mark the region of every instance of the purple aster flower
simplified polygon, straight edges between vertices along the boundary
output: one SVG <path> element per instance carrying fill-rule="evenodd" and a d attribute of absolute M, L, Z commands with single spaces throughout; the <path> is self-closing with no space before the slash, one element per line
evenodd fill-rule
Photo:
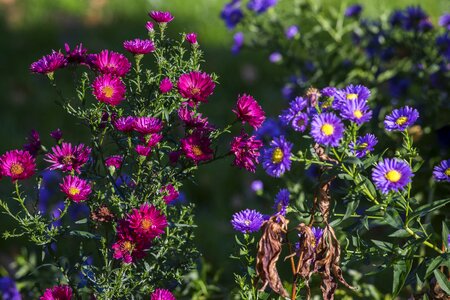
<path fill-rule="evenodd" d="M 439 163 L 439 165 L 435 166 L 433 170 L 433 176 L 436 181 L 445 181 L 450 182 L 450 159 L 446 160 L 444 160 Z"/>
<path fill-rule="evenodd" d="M 170 12 L 156 11 L 151 11 L 149 14 L 149 15 L 155 22 L 160 23 L 167 23 L 171 22 L 174 18 Z"/>
<path fill-rule="evenodd" d="M 447 30 L 450 30 L 450 13 L 444 13 L 439 19 L 439 25 L 445 28 L 447 28 Z"/>
<path fill-rule="evenodd" d="M 288 142 L 283 135 L 279 137 L 275 137 L 270 143 L 270 147 L 263 150 L 262 159 L 263 163 L 263 167 L 268 175 L 275 177 L 281 177 L 285 172 L 290 170 L 291 164 L 290 158 L 291 156 L 292 143 Z"/>
<path fill-rule="evenodd" d="M 0 280 L 0 295 L 2 295 L 4 300 L 21 300 L 22 298 L 16 286 L 15 282 L 12 278 L 8 277 L 1 277 Z"/>
<path fill-rule="evenodd" d="M 286 83 L 281 90 L 282 95 L 284 99 L 291 100 L 293 98 L 295 90 L 294 86 L 290 83 Z"/>
<path fill-rule="evenodd" d="M 344 88 L 344 89 L 339 90 L 335 93 L 336 101 L 332 104 L 336 104 L 335 108 L 339 108 L 339 106 L 343 103 L 347 102 L 349 100 L 362 100 L 366 101 L 370 96 L 371 94 L 369 89 L 364 86 L 360 85 L 355 86 L 351 84 L 350 85 Z"/>
<path fill-rule="evenodd" d="M 283 58 L 283 57 L 280 52 L 275 52 L 271 53 L 269 57 L 269 61 L 272 63 L 276 63 L 280 62 Z"/>
<path fill-rule="evenodd" d="M 138 39 L 124 41 L 123 44 L 124 49 L 135 55 L 143 55 L 155 51 L 155 46 L 153 42 L 149 40 L 145 39 L 144 40 L 140 39 L 136 38 Z"/>
<path fill-rule="evenodd" d="M 357 138 L 356 143 L 352 142 L 349 145 L 351 151 L 356 157 L 361 158 L 366 156 L 369 152 L 373 151 L 375 146 L 378 142 L 377 138 L 372 134 L 367 134 L 365 135 Z"/>
<path fill-rule="evenodd" d="M 394 10 L 392 14 L 390 15 L 389 19 L 389 23 L 394 27 L 401 26 L 403 23 L 405 19 L 405 15 L 403 11 L 399 10 Z"/>
<path fill-rule="evenodd" d="M 321 238 L 322 238 L 324 231 L 322 228 L 318 227 L 312 227 L 311 229 L 314 235 L 316 241 L 316 245 L 318 245 Z"/>
<path fill-rule="evenodd" d="M 393 110 L 392 113 L 386 116 L 384 121 L 385 129 L 388 131 L 403 131 L 408 127 L 414 124 L 419 117 L 419 113 L 416 109 L 406 106 L 401 108 Z"/>
<path fill-rule="evenodd" d="M 255 134 L 257 138 L 263 140 L 261 139 L 267 138 L 272 139 L 273 137 L 277 137 L 283 134 L 285 132 L 284 131 L 279 121 L 272 118 L 267 118 L 260 128 L 255 132 Z"/>
<path fill-rule="evenodd" d="M 262 225 L 264 221 L 263 215 L 255 210 L 246 209 L 246 210 L 241 211 L 234 214 L 231 223 L 234 229 L 243 233 L 249 233 L 258 231 Z"/>
<path fill-rule="evenodd" d="M 62 130 L 58 128 L 57 129 L 51 132 L 50 135 L 50 136 L 56 140 L 56 142 L 59 142 L 61 139 L 63 135 Z"/>
<path fill-rule="evenodd" d="M 83 47 L 83 44 L 81 43 L 75 46 L 73 50 L 70 47 L 68 43 L 64 43 L 66 44 L 64 45 L 66 54 L 65 56 L 69 64 L 70 63 L 76 63 L 74 64 L 81 63 L 85 63 L 86 61 L 87 53 L 87 49 Z"/>
<path fill-rule="evenodd" d="M 347 101 L 342 104 L 341 111 L 341 117 L 356 123 L 360 125 L 370 120 L 372 116 L 372 112 L 367 104 L 366 100 L 357 99 L 352 101 Z"/>
<path fill-rule="evenodd" d="M 358 17 L 361 13 L 363 8 L 362 6 L 358 4 L 353 4 L 355 5 L 351 5 L 348 7 L 347 8 L 344 15 L 346 16 L 344 17 Z"/>
<path fill-rule="evenodd" d="M 294 130 L 300 132 L 304 132 L 309 122 L 308 114 L 306 113 L 300 113 L 292 119 L 291 125 Z"/>
<path fill-rule="evenodd" d="M 39 133 L 35 130 L 33 129 L 30 133 L 27 139 L 28 144 L 23 145 L 23 149 L 29 152 L 32 156 L 36 157 L 37 154 L 41 148 L 41 144 L 40 137 Z"/>
<path fill-rule="evenodd" d="M 260 180 L 254 180 L 253 182 L 252 180 L 251 186 L 251 190 L 258 194 L 262 192 L 264 187 L 263 182 Z"/>
<path fill-rule="evenodd" d="M 390 191 L 399 191 L 404 189 L 407 184 L 411 182 L 411 177 L 414 175 L 409 164 L 402 160 L 395 158 L 391 159 L 387 158 L 380 162 L 379 162 L 372 172 L 372 178 L 374 182 L 376 187 L 384 194 L 386 194 Z"/>
<path fill-rule="evenodd" d="M 195 33 L 188 33 L 185 38 L 187 42 L 188 41 L 191 44 L 197 44 L 197 34 Z"/>
<path fill-rule="evenodd" d="M 410 6 L 406 8 L 402 26 L 405 30 L 410 31 L 426 31 L 432 29 L 433 27 L 428 15 L 422 9 L 420 6 Z"/>
<path fill-rule="evenodd" d="M 328 97 L 334 97 L 337 91 L 338 90 L 334 87 L 326 87 L 324 88 L 319 92 L 323 95 L 321 96 Z"/>
<path fill-rule="evenodd" d="M 62 53 L 54 51 L 52 51 L 52 53 L 48 55 L 44 56 L 39 60 L 31 64 L 30 69 L 33 73 L 47 74 L 51 75 L 55 71 L 58 69 L 63 68 L 67 65 L 68 61 Z"/>
<path fill-rule="evenodd" d="M 278 214 L 285 216 L 286 214 L 286 210 L 289 204 L 290 193 L 288 189 L 281 189 L 277 194 L 275 198 L 275 200 L 273 208 Z"/>
<path fill-rule="evenodd" d="M 440 54 L 444 56 L 447 60 L 450 60 L 450 35 L 448 31 L 446 33 L 441 35 L 436 38 L 436 44 L 438 48 Z"/>
<path fill-rule="evenodd" d="M 232 47 L 231 50 L 232 54 L 236 54 L 240 51 L 244 44 L 244 35 L 242 32 L 238 32 L 234 34 L 233 39 L 234 42 Z"/>
<path fill-rule="evenodd" d="M 250 0 L 247 5 L 247 8 L 250 10 L 254 11 L 259 14 L 262 13 L 263 13 L 269 9 L 271 7 L 277 4 L 277 0 Z"/>
<path fill-rule="evenodd" d="M 243 17 L 243 14 L 241 8 L 241 1 L 239 0 L 232 0 L 232 1 L 226 4 L 225 5 L 222 11 L 220 17 L 224 20 L 226 25 L 228 29 L 232 29 L 240 22 Z"/>
<path fill-rule="evenodd" d="M 305 98 L 301 97 L 296 97 L 294 100 L 289 103 L 289 108 L 283 111 L 279 118 L 283 125 L 287 126 L 288 125 L 292 122 L 294 118 L 298 115 L 305 109 L 307 105 L 307 101 Z"/>
<path fill-rule="evenodd" d="M 344 126 L 341 120 L 333 113 L 324 113 L 320 115 L 315 115 L 311 124 L 311 134 L 314 139 L 317 143 L 325 145 L 334 147 L 339 146 L 341 138 L 343 137 L 344 130 Z"/>
<path fill-rule="evenodd" d="M 120 117 L 112 122 L 115 128 L 119 131 L 127 133 L 133 131 L 136 118 L 131 116 L 126 116 L 128 117 Z"/>
<path fill-rule="evenodd" d="M 290 26 L 285 30 L 285 35 L 288 40 L 290 40 L 297 36 L 299 32 L 299 30 L 298 26 L 294 25 Z"/>

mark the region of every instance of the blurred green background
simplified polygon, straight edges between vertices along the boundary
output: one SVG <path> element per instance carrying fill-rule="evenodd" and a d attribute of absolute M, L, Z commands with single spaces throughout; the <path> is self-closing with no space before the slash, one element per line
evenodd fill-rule
<path fill-rule="evenodd" d="M 0 113 L 0 153 L 23 145 L 28 132 L 33 128 L 39 131 L 44 145 L 51 142 L 48 133 L 57 128 L 62 128 L 66 139 L 76 142 L 84 140 L 83 129 L 54 102 L 57 96 L 44 77 L 30 74 L 28 70 L 30 64 L 53 49 L 62 49 L 66 41 L 72 46 L 80 42 L 92 53 L 106 48 L 122 52 L 122 42 L 127 39 L 146 36 L 145 23 L 148 19 L 147 12 L 151 10 L 170 10 L 176 18 L 169 26 L 169 30 L 174 37 L 181 32 L 197 32 L 200 44 L 205 53 L 204 71 L 218 74 L 220 83 L 204 110 L 214 124 L 223 125 L 233 118 L 231 109 L 240 93 L 249 93 L 259 100 L 270 116 L 278 114 L 285 101 L 281 98 L 282 71 L 269 63 L 264 49 L 256 53 L 244 53 L 234 56 L 230 53 L 232 34 L 225 27 L 219 16 L 225 0 L 135 0 L 131 1 L 115 0 L 0 0 L 0 68 L 1 72 L 0 89 L 1 108 Z M 272 199 L 261 199 L 251 193 L 249 187 L 251 181 L 258 178 L 267 179 L 262 173 L 252 174 L 230 167 L 231 160 L 208 165 L 201 169 L 194 183 L 187 184 L 185 191 L 187 199 L 197 204 L 197 241 L 206 262 L 211 264 L 213 272 L 222 272 L 222 284 L 230 286 L 233 280 L 232 267 L 228 258 L 232 250 L 233 234 L 229 221 L 233 212 L 248 207 L 256 208 L 263 204 L 268 208 Z M 408 5 L 419 4 L 431 15 L 434 25 L 442 13 L 449 10 L 449 0 L 365 0 L 358 2 L 364 5 L 363 17 L 378 16 L 395 8 L 402 8 Z M 1 249 L 10 248 L 14 241 L 0 241 Z M 342 5 L 340 0 L 327 0 L 328 5 Z M 2 217 L 0 221 L 0 228 L 6 228 L 8 220 Z M 278 187 L 272 185 L 271 190 L 275 191 Z"/>

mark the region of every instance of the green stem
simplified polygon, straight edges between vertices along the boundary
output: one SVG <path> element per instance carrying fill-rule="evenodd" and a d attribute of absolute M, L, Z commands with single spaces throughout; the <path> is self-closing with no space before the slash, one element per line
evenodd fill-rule
<path fill-rule="evenodd" d="M 22 199 L 19 188 L 19 184 L 17 180 L 15 182 L 15 190 L 17 198 L 16 198 L 19 203 L 24 210 L 26 214 L 30 217 L 32 217 L 32 216 L 29 212 L 25 205 L 25 199 Z"/>
<path fill-rule="evenodd" d="M 427 241 L 423 241 L 422 243 L 428 247 L 434 250 L 440 254 L 443 254 L 443 251 L 436 246 Z M 416 239 L 420 239 L 422 238 L 418 235 L 407 226 L 405 226 L 405 230 L 412 236 Z"/>

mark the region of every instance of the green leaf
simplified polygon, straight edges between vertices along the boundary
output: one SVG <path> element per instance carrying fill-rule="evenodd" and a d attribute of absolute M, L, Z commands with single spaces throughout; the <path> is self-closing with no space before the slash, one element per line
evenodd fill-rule
<path fill-rule="evenodd" d="M 378 155 L 373 155 L 375 156 L 368 157 L 368 158 L 364 160 L 363 165 L 364 163 L 364 169 L 366 169 L 372 166 L 374 163 L 378 161 L 379 157 Z"/>
<path fill-rule="evenodd" d="M 446 250 L 448 250 L 448 244 L 449 230 L 447 226 L 443 220 L 442 225 L 442 241 Z"/>
<path fill-rule="evenodd" d="M 385 220 L 386 224 L 391 226 L 392 227 L 399 229 L 403 228 L 403 222 L 399 214 L 395 209 L 389 208 L 388 208 L 385 213 Z"/>
<path fill-rule="evenodd" d="M 432 203 L 424 205 L 418 208 L 410 215 L 410 220 L 414 219 L 418 217 L 422 217 L 437 209 L 438 209 L 450 203 L 450 198 L 434 201 Z"/>
<path fill-rule="evenodd" d="M 77 221 L 75 221 L 75 224 L 83 224 L 87 223 L 87 218 L 82 218 L 84 219 L 81 219 Z"/>
<path fill-rule="evenodd" d="M 399 260 L 394 263 L 393 268 L 393 280 L 392 293 L 394 298 L 397 296 L 403 287 L 405 283 L 407 277 L 411 269 L 412 265 L 412 260 L 408 260 L 406 259 L 404 260 Z"/>
<path fill-rule="evenodd" d="M 434 258 L 427 267 L 424 279 L 427 279 L 435 269 L 437 269 L 439 266 L 447 264 L 449 258 L 447 253 L 445 253 L 441 255 Z"/>
<path fill-rule="evenodd" d="M 346 158 L 344 161 L 344 163 L 358 165 L 363 165 L 363 163 L 359 158 L 355 157 L 351 157 L 353 156 Z"/>
<path fill-rule="evenodd" d="M 395 249 L 393 244 L 388 242 L 376 240 L 371 240 L 375 245 L 376 246 L 380 249 L 391 253 L 391 252 L 395 251 L 393 250 Z"/>
<path fill-rule="evenodd" d="M 359 199 L 355 199 L 357 200 L 352 201 L 347 204 L 347 208 L 344 216 L 342 220 L 346 220 L 347 219 L 355 212 L 359 205 Z"/>
<path fill-rule="evenodd" d="M 438 269 L 435 269 L 434 272 L 436 279 L 443 291 L 444 290 L 450 297 L 450 283 L 446 276 Z"/>
<path fill-rule="evenodd" d="M 389 237 L 395 237 L 402 238 L 406 238 L 411 236 L 410 233 L 409 233 L 404 229 L 398 229 L 398 230 L 389 235 Z"/>
<path fill-rule="evenodd" d="M 93 239 L 100 239 L 100 236 L 93 234 L 89 232 L 83 231 L 78 231 L 74 230 L 69 232 L 69 235 L 73 236 L 84 237 L 82 238 Z"/>

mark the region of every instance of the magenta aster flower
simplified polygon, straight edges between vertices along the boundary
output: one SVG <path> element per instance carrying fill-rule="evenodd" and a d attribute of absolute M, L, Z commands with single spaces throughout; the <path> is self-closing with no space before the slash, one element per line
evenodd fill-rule
<path fill-rule="evenodd" d="M 167 225 L 167 220 L 165 216 L 157 209 L 152 205 L 147 204 L 149 203 L 143 203 L 139 209 L 133 209 L 131 213 L 127 217 L 127 222 L 129 223 L 129 227 L 134 230 L 137 235 L 142 236 L 148 239 L 153 239 L 163 234 Z"/>
<path fill-rule="evenodd" d="M 160 81 L 160 83 L 159 88 L 162 94 L 163 93 L 167 93 L 171 91 L 173 87 L 173 85 L 169 78 L 167 77 Z"/>
<path fill-rule="evenodd" d="M 73 50 L 70 47 L 68 43 L 65 43 L 65 50 L 66 54 L 65 56 L 68 62 L 77 64 L 86 62 L 87 54 L 87 49 L 83 47 L 83 44 L 81 43 L 75 46 Z"/>
<path fill-rule="evenodd" d="M 112 246 L 113 252 L 114 250 L 113 257 L 116 259 L 121 259 L 123 262 L 128 264 L 133 262 L 146 256 L 145 250 L 150 247 L 150 240 L 146 238 L 141 237 L 137 235 L 132 231 L 128 222 L 124 220 L 120 220 L 117 227 L 117 240 Z"/>
<path fill-rule="evenodd" d="M 197 37 L 196 33 L 190 33 L 186 34 L 186 41 L 187 41 L 191 44 L 197 44 Z"/>
<path fill-rule="evenodd" d="M 148 32 L 153 32 L 154 30 L 154 26 L 152 22 L 151 21 L 147 21 L 145 26 Z"/>
<path fill-rule="evenodd" d="M 75 176 L 67 176 L 63 178 L 63 181 L 60 185 L 61 191 L 65 193 L 67 197 L 77 203 L 87 200 L 92 191 L 91 186 L 87 181 L 79 178 Z"/>
<path fill-rule="evenodd" d="M 163 196 L 163 198 L 166 204 L 169 204 L 175 200 L 179 197 L 179 193 L 172 184 L 167 184 L 160 189 L 160 192 Z"/>
<path fill-rule="evenodd" d="M 263 150 L 262 159 L 262 164 L 267 174 L 273 177 L 281 177 L 285 172 L 290 170 L 291 165 L 290 156 L 291 158 L 292 143 L 288 142 L 283 136 L 279 136 L 274 138 L 270 143 L 270 147 Z"/>
<path fill-rule="evenodd" d="M 341 138 L 343 137 L 344 130 L 344 126 L 339 118 L 333 113 L 324 113 L 320 115 L 315 115 L 313 120 L 311 124 L 311 134 L 314 139 L 317 143 L 325 145 L 334 147 L 339 146 Z"/>
<path fill-rule="evenodd" d="M 332 103 L 336 106 L 333 108 L 339 109 L 339 105 L 344 103 L 350 100 L 360 100 L 365 101 L 369 98 L 371 94 L 369 89 L 364 86 L 360 85 L 355 86 L 351 84 L 350 85 L 346 87 L 343 89 L 336 91 L 335 96 L 336 101 Z"/>
<path fill-rule="evenodd" d="M 155 46 L 153 42 L 147 39 L 143 40 L 138 38 L 133 40 L 124 41 L 123 45 L 124 49 L 135 55 L 142 55 L 150 53 L 155 51 Z"/>
<path fill-rule="evenodd" d="M 123 162 L 123 156 L 121 155 L 114 155 L 107 157 L 105 160 L 105 165 L 107 168 L 112 167 L 116 168 L 114 169 L 119 169 L 121 166 Z"/>
<path fill-rule="evenodd" d="M 32 63 L 30 67 L 31 72 L 35 73 L 46 74 L 51 74 L 58 69 L 66 67 L 66 66 L 68 62 L 67 60 L 62 53 L 54 51 L 52 51 L 52 53 L 48 55 L 44 56 L 39 60 L 35 62 Z"/>
<path fill-rule="evenodd" d="M 55 286 L 50 289 L 46 289 L 44 293 L 40 298 L 40 300 L 72 300 L 73 298 L 72 290 L 70 286 L 66 285 L 61 285 L 59 286 Z"/>
<path fill-rule="evenodd" d="M 146 156 L 145 157 L 149 155 L 152 149 L 153 148 L 143 145 L 138 145 L 135 147 L 135 151 L 136 151 L 138 155 L 142 156 Z"/>
<path fill-rule="evenodd" d="M 443 181 L 450 182 L 450 159 L 446 160 L 444 160 L 439 163 L 439 165 L 435 166 L 433 170 L 433 176 L 436 181 Z"/>
<path fill-rule="evenodd" d="M 265 114 L 262 108 L 252 96 L 244 94 L 245 95 L 239 96 L 236 107 L 233 111 L 237 116 L 243 123 L 248 122 L 254 129 L 258 129 L 261 126 L 265 119 Z"/>
<path fill-rule="evenodd" d="M 235 157 L 233 163 L 236 166 L 240 168 L 244 168 L 249 171 L 254 173 L 256 170 L 256 165 L 259 163 L 260 149 L 264 144 L 254 136 L 249 136 L 244 133 L 239 136 L 235 137 L 231 143 L 231 151 Z"/>
<path fill-rule="evenodd" d="M 50 135 L 57 143 L 62 139 L 63 134 L 61 129 L 59 128 L 57 128 L 57 129 L 51 132 Z"/>
<path fill-rule="evenodd" d="M 203 132 L 207 133 L 211 132 L 214 128 L 209 123 L 207 118 L 202 118 L 202 114 L 191 111 L 186 107 L 181 107 L 178 111 L 178 115 L 180 119 L 184 122 L 185 127 L 189 129 L 194 129 L 199 132 Z"/>
<path fill-rule="evenodd" d="M 151 299 L 149 300 L 176 300 L 176 299 L 173 294 L 169 291 L 165 289 L 156 289 L 151 295 Z"/>
<path fill-rule="evenodd" d="M 113 124 L 116 129 L 122 132 L 128 133 L 134 130 L 135 119 L 137 118 L 129 116 L 128 116 L 126 117 L 121 117 L 113 121 Z"/>
<path fill-rule="evenodd" d="M 136 117 L 135 120 L 133 127 L 135 131 L 140 132 L 138 133 L 144 134 L 159 133 L 162 129 L 162 124 L 161 120 L 158 119 L 153 117 Z"/>
<path fill-rule="evenodd" d="M 372 134 L 367 134 L 364 136 L 358 137 L 356 141 L 356 143 L 352 142 L 348 145 L 351 151 L 356 157 L 361 158 L 366 156 L 369 152 L 373 151 L 375 146 L 378 142 L 377 138 Z"/>
<path fill-rule="evenodd" d="M 146 144 L 146 146 L 152 148 L 158 144 L 163 138 L 163 135 L 158 133 L 150 133 L 152 134 L 142 135 L 140 138 L 141 142 Z"/>
<path fill-rule="evenodd" d="M 129 72 L 131 65 L 127 58 L 123 55 L 112 51 L 104 50 L 99 53 L 93 55 L 91 60 L 91 64 L 102 73 L 115 75 L 121 77 L 125 76 Z"/>
<path fill-rule="evenodd" d="M 360 125 L 370 120 L 372 116 L 372 112 L 367 104 L 366 100 L 354 99 L 356 100 L 343 102 L 341 105 L 341 117 L 356 123 Z"/>
<path fill-rule="evenodd" d="M 403 190 L 407 184 L 411 182 L 411 178 L 413 175 L 411 168 L 408 163 L 402 160 L 396 158 L 392 159 L 387 158 L 377 164 L 372 173 L 372 178 L 376 186 L 382 193 L 386 194 L 390 191 L 397 191 Z"/>
<path fill-rule="evenodd" d="M 192 100 L 195 102 L 207 102 L 207 98 L 214 92 L 215 85 L 210 76 L 206 73 L 202 73 L 197 71 L 194 71 L 189 73 L 181 75 L 179 79 L 177 84 L 178 90 L 182 97 L 188 99 Z"/>
<path fill-rule="evenodd" d="M 197 164 L 201 161 L 207 161 L 213 158 L 213 152 L 210 148 L 211 142 L 209 138 L 205 136 L 203 136 L 196 132 L 188 137 L 181 139 L 181 147 L 186 157 L 194 161 L 195 164 Z"/>
<path fill-rule="evenodd" d="M 246 210 L 241 211 L 234 214 L 231 223 L 234 229 L 243 233 L 249 233 L 258 231 L 264 222 L 264 218 L 262 214 L 255 210 L 246 209 Z"/>
<path fill-rule="evenodd" d="M 24 145 L 23 144 L 23 149 L 27 151 L 34 157 L 35 157 L 41 148 L 41 144 L 40 137 L 39 133 L 35 130 L 33 129 L 30 133 L 27 139 L 28 143 Z"/>
<path fill-rule="evenodd" d="M 151 11 L 149 14 L 149 15 L 155 22 L 160 23 L 167 23 L 171 22 L 174 18 L 170 12 L 156 11 Z"/>
<path fill-rule="evenodd" d="M 64 172 L 69 172 L 74 171 L 80 174 L 80 168 L 88 161 L 91 149 L 83 144 L 80 144 L 74 147 L 72 144 L 63 142 L 62 145 L 58 145 L 54 146 L 48 154 L 47 153 L 44 159 L 52 164 L 49 168 L 51 170 L 61 169 Z"/>
<path fill-rule="evenodd" d="M 416 109 L 406 106 L 401 108 L 393 110 L 392 113 L 386 116 L 384 121 L 385 129 L 388 131 L 403 131 L 408 127 L 414 124 L 419 117 L 419 113 Z"/>
<path fill-rule="evenodd" d="M 93 89 L 93 93 L 97 100 L 101 102 L 106 103 L 110 105 L 115 106 L 121 103 L 125 98 L 126 89 L 125 85 L 119 77 L 116 77 L 110 74 L 104 74 L 97 77 L 92 85 Z"/>
<path fill-rule="evenodd" d="M 0 157 L 1 175 L 10 177 L 12 181 L 27 179 L 33 175 L 35 171 L 36 167 L 35 159 L 33 157 L 28 151 L 20 150 L 13 150 L 7 152 Z"/>

